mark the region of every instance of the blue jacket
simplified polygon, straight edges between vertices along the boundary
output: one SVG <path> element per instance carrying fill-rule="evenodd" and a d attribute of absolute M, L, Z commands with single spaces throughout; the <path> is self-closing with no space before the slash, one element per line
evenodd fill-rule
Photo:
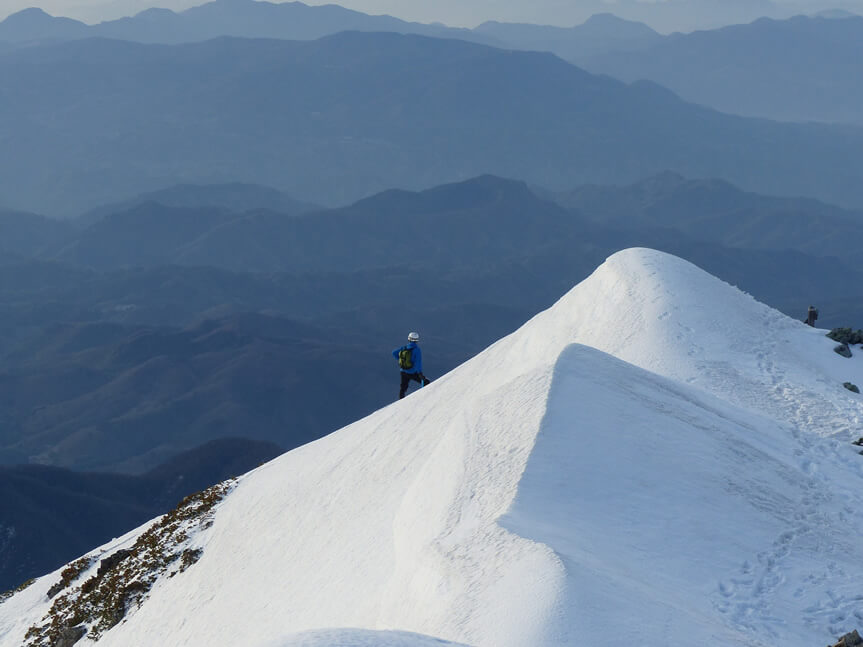
<path fill-rule="evenodd" d="M 401 372 L 412 374 L 422 374 L 422 356 L 420 347 L 414 342 L 409 342 L 409 343 L 396 349 L 392 353 L 394 358 L 398 361 L 399 352 L 404 349 L 412 349 L 412 357 L 413 367 L 409 369 L 401 369 Z"/>

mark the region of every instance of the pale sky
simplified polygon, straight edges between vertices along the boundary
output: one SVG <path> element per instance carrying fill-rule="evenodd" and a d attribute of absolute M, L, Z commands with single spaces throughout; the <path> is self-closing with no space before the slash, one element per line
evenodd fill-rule
<path fill-rule="evenodd" d="M 494 20 L 571 26 L 582 22 L 593 13 L 609 11 L 630 19 L 644 21 L 660 31 L 685 30 L 714 27 L 735 22 L 748 22 L 764 14 L 779 18 L 799 13 L 810 13 L 825 9 L 844 8 L 863 14 L 863 0 L 713 0 L 337 0 L 336 4 L 368 13 L 385 13 L 409 20 L 424 22 L 440 21 L 450 25 L 472 27 L 486 20 Z M 0 19 L 27 7 L 38 6 L 53 15 L 62 15 L 93 23 L 131 15 L 154 6 L 180 10 L 203 3 L 207 0 L 0 0 Z M 304 0 L 309 5 L 329 4 L 333 0 Z"/>

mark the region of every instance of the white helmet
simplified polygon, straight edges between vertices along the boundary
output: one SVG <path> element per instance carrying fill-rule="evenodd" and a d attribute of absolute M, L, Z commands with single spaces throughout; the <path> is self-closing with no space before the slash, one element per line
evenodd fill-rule
<path fill-rule="evenodd" d="M 411 342 L 415 342 L 419 341 L 419 334 L 416 332 L 410 332 L 408 336 L 408 341 Z"/>

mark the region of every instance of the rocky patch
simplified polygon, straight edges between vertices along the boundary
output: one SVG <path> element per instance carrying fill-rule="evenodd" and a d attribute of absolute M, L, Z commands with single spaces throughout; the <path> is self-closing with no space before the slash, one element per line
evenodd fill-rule
<path fill-rule="evenodd" d="M 856 630 L 855 630 L 845 635 L 836 643 L 830 647 L 863 647 L 863 640 Z"/>
<path fill-rule="evenodd" d="M 25 647 L 62 646 L 69 647 L 86 635 L 90 641 L 97 641 L 103 633 L 123 621 L 126 615 L 144 602 L 150 589 L 160 577 L 180 574 L 196 563 L 203 553 L 202 549 L 189 545 L 194 534 L 212 523 L 213 509 L 233 487 L 235 480 L 230 480 L 184 498 L 177 507 L 154 523 L 139 536 L 131 548 L 119 550 L 101 560 L 94 573 L 92 567 L 98 557 L 86 557 L 76 561 L 63 571 L 61 579 L 49 592 L 49 598 L 69 589 L 56 599 L 49 612 L 27 631 Z M 88 572 L 92 574 L 79 585 L 74 584 Z"/>
<path fill-rule="evenodd" d="M 68 565 L 61 573 L 61 579 L 50 588 L 47 593 L 47 597 L 51 599 L 80 577 L 82 573 L 89 569 L 95 559 L 92 557 L 84 557 Z"/>
<path fill-rule="evenodd" d="M 854 331 L 849 327 L 842 328 L 833 328 L 826 336 L 842 344 L 851 345 L 863 343 L 863 330 Z"/>
<path fill-rule="evenodd" d="M 844 357 L 848 358 L 852 358 L 852 353 L 848 344 L 847 343 L 843 343 L 833 348 L 836 353 Z"/>

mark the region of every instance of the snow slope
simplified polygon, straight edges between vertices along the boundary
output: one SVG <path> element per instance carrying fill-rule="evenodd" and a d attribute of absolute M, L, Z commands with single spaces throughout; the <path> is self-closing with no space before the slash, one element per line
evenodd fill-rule
<path fill-rule="evenodd" d="M 823 332 L 789 319 L 680 259 L 651 250 L 633 249 L 615 254 L 553 307 L 435 383 L 319 441 L 290 452 L 243 477 L 216 510 L 214 524 L 188 538 L 189 546 L 203 548 L 202 558 L 185 572 L 159 581 L 145 601 L 98 642 L 105 647 L 165 645 L 271 647 L 334 645 L 421 646 L 452 643 L 477 646 L 595 645 L 625 634 L 636 644 L 822 645 L 863 623 L 863 459 L 847 441 L 859 435 L 863 404 L 842 382 L 863 383 L 863 361 L 836 356 Z M 44 592 L 59 578 L 55 572 L 0 605 L 0 646 L 20 646 L 26 629 L 49 610 Z M 137 531 L 93 552 L 104 556 L 135 541 Z"/>

